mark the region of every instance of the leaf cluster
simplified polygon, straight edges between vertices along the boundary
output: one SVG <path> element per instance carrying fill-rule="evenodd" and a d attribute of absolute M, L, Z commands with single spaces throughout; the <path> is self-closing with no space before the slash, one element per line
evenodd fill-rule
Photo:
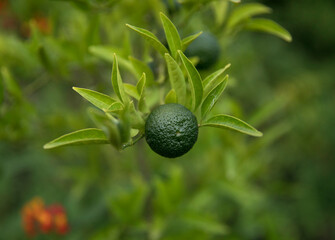
<path fill-rule="evenodd" d="M 121 75 L 117 56 L 114 52 L 113 57 L 113 67 L 111 77 L 111 82 L 116 98 L 102 93 L 87 89 L 74 87 L 73 89 L 100 110 L 98 113 L 95 108 L 88 111 L 92 119 L 98 127 L 80 130 L 60 137 L 46 144 L 43 148 L 47 149 L 69 145 L 96 144 L 104 144 L 109 143 L 120 150 L 132 145 L 144 136 L 144 128 L 146 117 L 150 111 L 146 99 L 146 95 L 147 85 L 154 85 L 152 91 L 156 91 L 160 84 L 152 79 L 153 74 L 150 69 L 142 62 L 132 57 L 127 61 L 123 59 L 124 64 L 128 65 L 137 73 L 143 72 L 135 85 L 123 82 Z M 227 84 L 228 79 L 228 75 L 223 75 L 230 64 L 220 69 L 203 79 L 193 63 L 183 52 L 188 44 L 197 38 L 201 33 L 196 34 L 183 39 L 181 39 L 177 29 L 170 19 L 162 13 L 160 15 L 169 49 L 151 32 L 145 29 L 127 24 L 127 27 L 134 31 L 146 40 L 165 60 L 169 80 L 171 88 L 166 95 L 165 99 L 165 103 L 178 103 L 184 105 L 200 118 L 200 123 L 199 127 L 205 126 L 229 129 L 244 133 L 253 136 L 262 136 L 262 134 L 254 128 L 240 119 L 227 115 L 221 114 L 208 118 L 206 118 L 223 92 Z M 95 47 L 93 51 L 106 57 L 112 58 Z M 150 77 L 150 84 L 147 84 L 147 72 Z M 138 103 L 135 108 L 135 101 Z"/>

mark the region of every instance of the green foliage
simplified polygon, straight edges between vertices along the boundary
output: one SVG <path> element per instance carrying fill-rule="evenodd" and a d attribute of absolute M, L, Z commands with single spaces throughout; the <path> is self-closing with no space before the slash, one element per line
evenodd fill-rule
<path fill-rule="evenodd" d="M 292 38 L 289 32 L 282 27 L 280 25 L 273 21 L 268 19 L 258 18 L 257 19 L 253 19 L 246 23 L 245 28 L 249 30 L 266 32 L 277 36 L 289 42 L 293 41 L 292 40 Z"/>
<path fill-rule="evenodd" d="M 121 76 L 119 70 L 117 58 L 115 53 L 114 55 L 114 61 L 112 73 L 111 80 L 114 91 L 117 96 L 121 102 L 127 105 L 129 101 L 129 100 L 125 92 Z"/>
<path fill-rule="evenodd" d="M 183 40 L 182 38 L 182 50 L 185 51 L 188 46 L 203 33 L 201 30 L 200 32 L 189 36 L 184 38 Z"/>
<path fill-rule="evenodd" d="M 133 30 L 145 38 L 163 57 L 164 55 L 164 54 L 169 52 L 166 48 L 159 40 L 154 34 L 149 31 L 145 29 L 129 25 L 128 23 L 126 26 Z"/>
<path fill-rule="evenodd" d="M 257 137 L 261 137 L 263 134 L 248 124 L 242 121 L 241 120 L 231 116 L 220 114 L 222 115 L 217 115 L 205 121 L 200 125 L 203 126 L 208 126 L 220 128 L 225 128 L 237 131 L 246 134 Z"/>
<path fill-rule="evenodd" d="M 75 132 L 64 135 L 44 145 L 44 149 L 49 149 L 64 146 L 80 145 L 91 144 L 104 144 L 109 143 L 109 142 L 103 131 L 98 129 L 84 129 Z"/>
<path fill-rule="evenodd" d="M 86 89 L 78 88 L 72 88 L 82 96 L 107 114 L 107 118 L 111 118 L 111 123 L 107 123 L 108 126 L 104 126 L 104 123 L 99 124 L 103 129 L 107 129 L 107 136 L 109 136 L 110 142 L 118 149 L 127 147 L 133 145 L 135 139 L 129 139 L 131 128 L 139 130 L 139 134 L 136 139 L 142 138 L 144 131 L 144 122 L 149 110 L 145 99 L 146 72 L 151 72 L 145 64 L 138 60 L 132 57 L 129 58 L 137 72 L 143 69 L 143 73 L 136 86 L 123 83 L 119 69 L 116 55 L 114 52 L 113 65 L 111 80 L 114 91 L 120 102 L 107 95 Z M 191 101 L 190 108 L 195 114 L 201 105 L 201 119 L 204 119 L 214 106 L 221 95 L 227 84 L 228 76 L 222 79 L 218 77 L 230 66 L 230 64 L 210 75 L 203 81 L 198 71 L 191 61 L 184 54 L 180 49 L 182 49 L 182 43 L 177 30 L 173 23 L 169 20 L 167 16 L 161 13 L 161 19 L 169 47 L 172 58 L 168 53 L 164 53 L 166 63 L 168 71 L 171 88 L 165 98 L 165 103 L 179 103 L 188 106 L 187 97 L 187 90 L 184 75 L 176 60 L 178 55 L 187 74 L 191 95 Z M 234 130 L 254 136 L 261 136 L 262 134 L 252 127 L 237 118 L 224 115 L 220 115 L 212 118 L 204 122 L 202 126 L 209 126 L 233 129 Z M 65 135 L 65 140 L 61 137 L 45 145 L 45 148 L 51 148 L 60 146 L 73 145 L 75 137 L 79 137 L 77 141 L 82 144 L 101 143 L 98 141 L 94 141 L 89 134 L 87 139 L 82 140 L 85 131 L 80 134 L 70 134 L 72 141 L 67 141 L 68 135 Z M 127 25 L 129 27 L 139 33 L 144 39 L 148 40 L 157 51 L 161 53 L 165 52 L 163 45 L 156 36 L 147 30 Z M 160 152 L 157 147 L 153 150 L 164 156 L 173 156 L 165 153 L 174 151 L 166 151 Z M 137 111 L 134 107 L 133 101 L 128 98 L 131 97 L 138 101 Z M 122 128 L 109 126 L 116 123 L 123 125 Z M 187 150 L 173 157 L 179 156 L 190 150 Z M 103 58 L 111 59 L 103 53 Z M 204 95 L 204 88 L 203 84 L 205 84 L 206 95 Z M 93 48 L 93 52 L 97 53 L 96 48 Z M 114 137 L 113 134 L 120 137 Z M 102 144 L 107 142 L 101 141 Z M 116 133 L 119 129 L 120 133 Z M 193 146 L 194 142 L 190 145 Z"/>
<path fill-rule="evenodd" d="M 201 115 L 203 119 L 206 115 L 213 107 L 224 90 L 227 84 L 228 77 L 222 80 L 222 82 L 221 82 L 211 90 L 205 98 L 202 104 L 201 109 Z"/>
<path fill-rule="evenodd" d="M 107 111 L 111 106 L 117 102 L 117 101 L 109 96 L 92 90 L 81 88 L 73 87 L 73 91 L 74 90 L 77 92 L 84 98 L 100 109 L 104 111 Z"/>
<path fill-rule="evenodd" d="M 179 52 L 177 51 L 182 49 L 182 42 L 179 35 L 178 31 L 174 25 L 167 16 L 162 13 L 161 14 L 161 19 L 165 33 L 166 39 L 168 43 L 169 49 L 171 53 L 174 58 L 177 58 L 178 53 Z"/>
<path fill-rule="evenodd" d="M 334 212 L 333 156 L 334 133 L 329 130 L 335 120 L 333 108 L 334 71 L 332 60 L 334 36 L 329 30 L 333 21 L 333 3 L 328 0 L 321 3 L 286 1 L 258 1 L 271 7 L 245 1 L 205 0 L 167 1 L 175 9 L 169 9 L 163 0 L 135 1 L 94 0 L 74 1 L 35 1 L 15 0 L 0 9 L 0 150 L 1 236 L 5 239 L 25 239 L 21 224 L 20 213 L 23 205 L 35 195 L 45 198 L 46 204 L 58 202 L 66 208 L 71 231 L 61 239 L 200 239 L 330 239 L 333 235 Z M 151 111 L 165 103 L 180 103 L 192 110 L 200 125 L 198 139 L 192 150 L 175 161 L 162 158 L 152 151 L 143 139 L 145 122 Z M 199 57 L 190 57 L 184 51 L 205 33 L 213 34 L 221 48 L 217 61 L 205 69 L 201 68 Z M 98 140 L 107 143 L 93 146 L 61 147 L 46 151 L 41 146 L 51 138 L 72 131 L 76 131 L 60 138 L 58 144 L 91 143 Z M 292 36 L 277 23 L 293 32 L 295 39 L 289 46 L 282 39 L 289 42 Z M 248 31 L 264 32 L 282 38 L 265 37 Z M 124 27 L 126 23 L 143 28 L 138 31 Z M 94 130 L 80 136 L 82 130 L 95 126 Z M 202 97 L 198 99 L 200 89 L 198 73 L 202 84 Z M 249 138 L 261 135 L 255 128 L 263 130 L 263 138 Z M 42 30 L 44 17 L 49 30 Z M 36 238 L 50 239 L 55 236 L 43 235 Z M 244 119 L 254 127 L 234 117 Z M 246 133 L 237 134 L 224 129 Z M 197 110 L 191 108 L 198 103 Z"/>
<path fill-rule="evenodd" d="M 195 67 L 189 59 L 180 51 L 179 50 L 179 54 L 183 64 L 187 72 L 188 77 L 188 81 L 190 85 L 191 93 L 191 109 L 195 112 L 201 103 L 203 94 L 203 86 L 201 77 L 199 73 Z"/>
<path fill-rule="evenodd" d="M 227 27 L 229 28 L 233 28 L 234 27 L 238 24 L 249 18 L 254 16 L 257 15 L 269 13 L 271 12 L 271 9 L 261 4 L 257 3 L 251 3 L 247 4 L 244 4 L 234 9 L 231 14 L 227 23 Z"/>
<path fill-rule="evenodd" d="M 181 104 L 185 104 L 186 102 L 186 84 L 185 79 L 183 73 L 178 64 L 169 54 L 165 54 L 165 58 L 167 65 L 170 83 L 173 91 L 176 96 L 176 102 L 180 103 Z"/>

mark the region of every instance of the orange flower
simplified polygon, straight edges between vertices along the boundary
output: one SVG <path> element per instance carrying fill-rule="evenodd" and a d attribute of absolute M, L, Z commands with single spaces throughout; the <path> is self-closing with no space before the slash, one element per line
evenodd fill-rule
<path fill-rule="evenodd" d="M 52 220 L 53 216 L 46 210 L 42 210 L 44 211 L 39 212 L 36 215 L 36 219 L 38 222 L 40 226 L 41 231 L 45 233 L 47 233 L 51 230 L 52 226 Z"/>
<path fill-rule="evenodd" d="M 28 236 L 33 237 L 38 233 L 41 232 L 46 234 L 52 231 L 52 230 L 59 234 L 65 234 L 68 232 L 69 228 L 66 214 L 64 209 L 61 205 L 57 204 L 52 205 L 46 208 L 43 201 L 41 198 L 36 197 L 29 202 L 23 207 L 22 212 L 22 221 L 24 230 Z"/>
<path fill-rule="evenodd" d="M 68 231 L 69 227 L 68 228 L 68 223 L 64 208 L 60 205 L 56 204 L 55 205 L 51 205 L 48 209 L 49 212 L 53 215 L 54 225 L 56 232 L 60 234 L 64 234 Z"/>

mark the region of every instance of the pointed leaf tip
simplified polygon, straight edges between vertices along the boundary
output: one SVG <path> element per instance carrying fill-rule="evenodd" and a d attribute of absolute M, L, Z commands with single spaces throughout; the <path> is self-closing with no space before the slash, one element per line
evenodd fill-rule
<path fill-rule="evenodd" d="M 199 73 L 191 61 L 185 56 L 181 50 L 178 50 L 178 53 L 187 72 L 188 78 L 188 84 L 189 82 L 191 88 L 192 106 L 192 110 L 195 112 L 201 103 L 203 95 L 203 85 L 201 77 Z"/>
<path fill-rule="evenodd" d="M 154 47 L 163 57 L 165 53 L 169 52 L 165 46 L 159 40 L 153 33 L 145 29 L 133 26 L 129 24 L 126 25 L 126 26 L 141 35 L 144 39 L 150 43 L 152 47 Z"/>
<path fill-rule="evenodd" d="M 259 131 L 247 123 L 235 117 L 223 114 L 219 114 L 211 118 L 204 122 L 201 126 L 205 126 L 228 129 L 240 132 L 249 135 L 256 137 L 260 137 L 264 135 Z"/>
<path fill-rule="evenodd" d="M 71 88 L 78 93 L 84 98 L 91 103 L 100 109 L 104 111 L 112 104 L 116 102 L 116 100 L 107 95 L 89 89 L 74 87 Z"/>
<path fill-rule="evenodd" d="M 166 39 L 168 43 L 171 54 L 174 58 L 177 58 L 178 53 L 177 50 L 181 50 L 182 48 L 182 42 L 180 38 L 180 36 L 177 29 L 170 19 L 164 14 L 161 11 L 160 16 L 163 27 L 165 33 Z"/>
<path fill-rule="evenodd" d="M 43 146 L 44 149 L 50 149 L 65 146 L 83 145 L 90 144 L 105 144 L 109 143 L 109 141 L 103 131 L 99 129 L 93 128 L 87 128 L 89 129 L 84 129 L 80 130 L 70 133 L 64 135 L 48 143 Z"/>

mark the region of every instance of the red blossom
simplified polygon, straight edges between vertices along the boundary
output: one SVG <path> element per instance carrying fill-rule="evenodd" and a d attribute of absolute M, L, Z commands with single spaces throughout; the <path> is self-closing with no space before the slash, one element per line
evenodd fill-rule
<path fill-rule="evenodd" d="M 42 199 L 37 197 L 28 202 L 23 208 L 22 211 L 22 221 L 24 230 L 29 237 L 33 237 L 39 233 L 43 233 L 46 234 L 52 232 L 59 234 L 65 234 L 68 232 L 69 228 L 66 213 L 62 205 L 58 204 L 51 205 L 46 207 Z"/>

